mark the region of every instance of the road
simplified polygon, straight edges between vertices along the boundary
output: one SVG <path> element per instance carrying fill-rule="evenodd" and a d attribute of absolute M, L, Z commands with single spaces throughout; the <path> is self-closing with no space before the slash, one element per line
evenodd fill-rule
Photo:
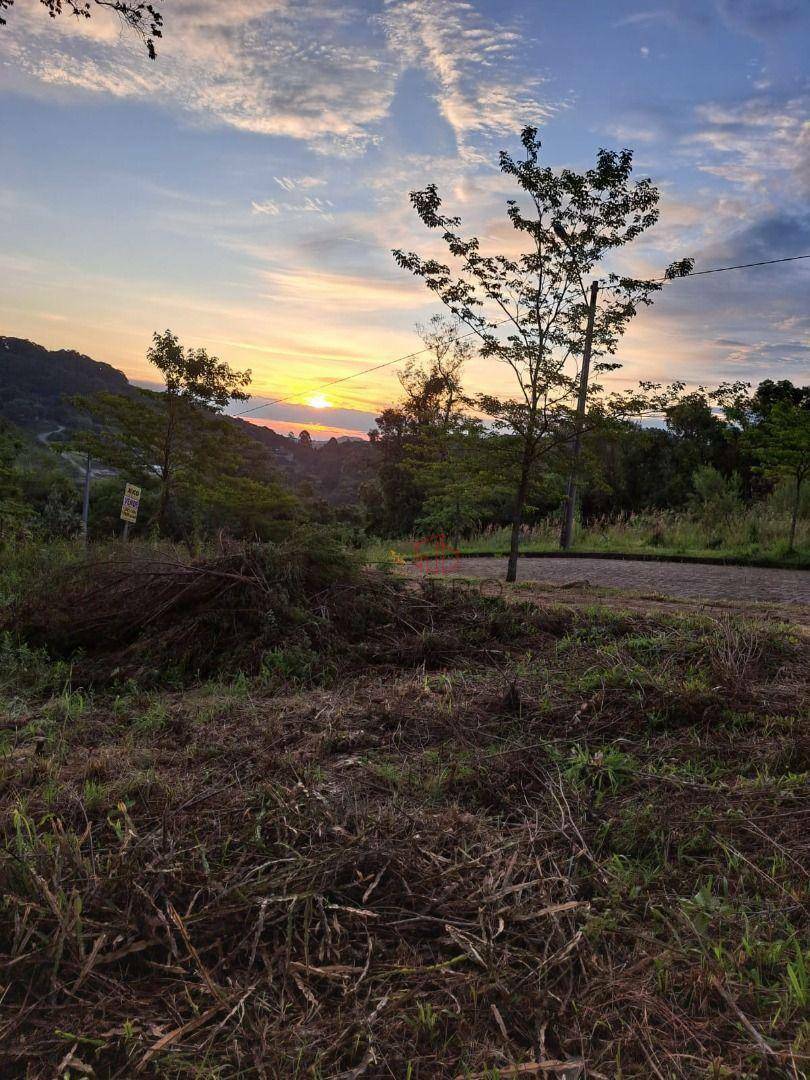
<path fill-rule="evenodd" d="M 592 586 L 694 599 L 783 604 L 810 605 L 810 571 L 650 561 L 571 558 L 521 558 L 518 567 L 518 581 L 534 581 L 562 585 L 586 583 Z M 504 579 L 507 562 L 506 558 L 464 558 L 444 561 L 443 573 L 468 577 Z M 420 573 L 415 566 L 411 572 Z"/>
<path fill-rule="evenodd" d="M 61 456 L 71 469 L 75 471 L 77 479 L 83 484 L 86 470 L 86 460 L 84 455 L 71 451 L 63 451 Z M 37 440 L 44 445 L 52 449 L 50 442 L 51 438 L 58 436 L 67 429 L 61 425 L 51 430 L 37 434 Z M 105 478 L 116 475 L 115 470 L 95 463 L 91 468 L 91 479 Z"/>
<path fill-rule="evenodd" d="M 49 445 L 50 437 L 60 434 L 66 429 L 61 425 L 54 429 L 46 432 L 39 433 L 37 436 L 38 441 L 39 441 L 45 445 Z"/>

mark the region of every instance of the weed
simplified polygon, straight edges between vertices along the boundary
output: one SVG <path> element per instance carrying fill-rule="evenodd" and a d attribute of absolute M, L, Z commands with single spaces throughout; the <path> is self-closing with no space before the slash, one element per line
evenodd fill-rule
<path fill-rule="evenodd" d="M 149 705 L 146 710 L 138 715 L 132 724 L 132 732 L 139 736 L 150 737 L 164 730 L 167 724 L 169 716 L 166 704 L 159 698 L 155 698 Z"/>
<path fill-rule="evenodd" d="M 88 812 L 93 813 L 103 808 L 107 801 L 107 794 L 105 786 L 102 782 L 94 779 L 89 779 L 84 782 L 83 793 L 83 802 Z"/>
<path fill-rule="evenodd" d="M 598 792 L 609 791 L 615 793 L 632 779 L 637 770 L 637 764 L 632 756 L 615 747 L 605 747 L 590 753 L 587 747 L 577 744 L 571 748 L 565 773 L 567 779 L 580 789 L 590 788 Z"/>

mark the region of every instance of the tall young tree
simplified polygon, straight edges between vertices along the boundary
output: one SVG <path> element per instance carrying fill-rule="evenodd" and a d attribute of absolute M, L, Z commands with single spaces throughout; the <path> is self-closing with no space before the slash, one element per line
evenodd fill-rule
<path fill-rule="evenodd" d="M 534 470 L 542 457 L 575 436 L 573 413 L 579 387 L 578 363 L 583 355 L 588 301 L 583 280 L 609 253 L 632 242 L 657 221 L 659 193 L 648 178 L 632 182 L 632 152 L 599 150 L 595 167 L 579 174 L 567 168 L 557 172 L 540 163 L 541 144 L 535 127 L 526 127 L 521 135 L 526 157 L 516 160 L 504 151 L 500 157 L 500 169 L 515 180 L 521 197 L 507 201 L 507 214 L 527 249 L 518 255 L 483 255 L 479 239 L 462 235 L 460 218 L 446 216 L 435 184 L 411 193 L 411 202 L 427 228 L 440 230 L 454 268 L 442 261 L 397 249 L 393 254 L 399 265 L 420 277 L 456 317 L 477 335 L 482 356 L 495 358 L 511 370 L 517 393 L 510 397 L 481 396 L 478 404 L 495 419 L 496 427 L 517 434 L 520 451 L 516 469 L 508 581 L 515 581 L 521 524 Z M 662 282 L 610 274 L 601 291 L 594 324 L 593 356 L 613 354 L 624 331 L 640 305 L 650 304 Z M 602 415 L 628 415 L 653 402 L 651 385 L 634 394 L 604 396 L 597 379 L 589 388 L 589 424 Z M 691 260 L 683 260 L 667 269 L 666 278 L 687 274 L 692 268 Z M 591 368 L 595 375 L 620 365 L 597 359 Z"/>
<path fill-rule="evenodd" d="M 250 382 L 250 372 L 237 372 L 204 349 L 184 349 L 175 335 L 168 330 L 155 334 L 146 358 L 163 374 L 164 392 L 142 390 L 136 395 L 101 394 L 75 400 L 75 404 L 101 425 L 101 430 L 82 431 L 72 441 L 73 446 L 124 472 L 129 478 L 147 483 L 157 475 L 161 481 L 156 521 L 161 531 L 169 532 L 172 501 L 179 482 L 188 487 L 197 476 L 215 472 L 217 464 L 223 469 L 233 449 L 234 434 L 219 415 L 230 400 L 246 400 L 249 396 L 244 389 Z"/>
<path fill-rule="evenodd" d="M 166 528 L 173 488 L 178 429 L 182 422 L 192 420 L 194 412 L 219 413 L 232 400 L 247 400 L 249 396 L 244 390 L 251 380 L 251 371 L 235 372 L 228 364 L 209 354 L 204 348 L 183 348 L 178 338 L 167 329 L 162 333 L 154 333 L 152 345 L 147 352 L 147 360 L 162 372 L 165 383 L 166 418 L 161 447 L 161 492 L 157 518 L 160 529 Z"/>

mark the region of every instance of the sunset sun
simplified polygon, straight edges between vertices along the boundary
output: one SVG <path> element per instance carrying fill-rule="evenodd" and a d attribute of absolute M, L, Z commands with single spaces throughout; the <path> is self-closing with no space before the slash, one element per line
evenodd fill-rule
<path fill-rule="evenodd" d="M 319 393 L 308 398 L 306 404 L 315 409 L 323 409 L 331 407 L 331 403 L 323 394 Z"/>

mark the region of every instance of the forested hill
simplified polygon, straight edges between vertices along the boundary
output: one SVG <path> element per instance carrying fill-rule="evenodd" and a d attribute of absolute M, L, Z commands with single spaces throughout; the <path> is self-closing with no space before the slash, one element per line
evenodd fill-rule
<path fill-rule="evenodd" d="M 112 366 L 72 350 L 48 350 L 42 346 L 24 339 L 0 336 L 0 416 L 24 428 L 37 429 L 52 422 L 69 426 L 79 416 L 69 402 L 70 396 L 102 392 L 125 394 L 135 391 L 124 374 Z"/>

